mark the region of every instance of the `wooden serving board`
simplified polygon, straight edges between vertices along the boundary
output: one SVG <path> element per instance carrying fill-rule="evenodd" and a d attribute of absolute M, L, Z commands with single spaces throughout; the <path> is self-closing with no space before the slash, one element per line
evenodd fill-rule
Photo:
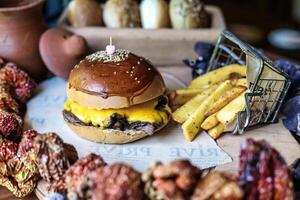
<path fill-rule="evenodd" d="M 233 158 L 233 162 L 222 165 L 216 167 L 217 170 L 228 171 L 232 172 L 237 173 L 238 167 L 240 147 L 241 143 L 247 138 L 252 138 L 256 140 L 266 139 L 271 145 L 280 151 L 280 152 L 286 160 L 288 164 L 292 163 L 296 158 L 300 157 L 300 146 L 289 132 L 289 131 L 285 129 L 280 121 L 279 123 L 266 126 L 249 131 L 242 135 L 232 135 L 228 133 L 217 140 L 218 145 Z M 184 85 L 183 83 L 187 84 L 191 79 L 191 71 L 185 67 L 179 66 L 177 67 L 166 67 L 160 68 L 160 71 L 167 72 L 169 81 L 171 79 L 179 81 L 178 85 Z M 37 196 L 41 199 L 47 194 L 47 184 L 43 181 L 41 181 L 38 186 L 35 192 Z M 167 129 L 167 132 L 171 131 L 178 132 L 182 132 L 179 126 L 173 123 L 171 123 Z M 166 73 L 163 73 L 165 77 Z"/>
<path fill-rule="evenodd" d="M 224 150 L 233 158 L 233 162 L 216 167 L 217 170 L 231 171 L 236 173 L 238 169 L 238 165 L 240 148 L 240 144 L 247 138 L 252 138 L 256 140 L 264 139 L 267 141 L 280 152 L 287 162 L 290 165 L 296 158 L 300 157 L 300 146 L 287 129 L 285 129 L 280 121 L 279 123 L 270 125 L 260 128 L 249 131 L 244 134 L 239 136 L 228 134 L 223 136 L 217 140 L 218 145 Z M 191 70 L 185 67 L 179 66 L 173 66 L 171 67 L 164 67 L 160 68 L 159 67 L 160 71 L 166 72 L 176 79 L 179 79 L 181 85 L 189 83 L 191 79 Z M 31 199 L 34 200 L 37 198 L 42 199 L 48 194 L 47 189 L 47 185 L 42 180 L 35 191 L 36 196 L 30 196 L 25 199 L 27 200 Z M 17 199 L 12 196 L 6 189 L 0 187 L 0 200 L 9 199 Z"/>
<path fill-rule="evenodd" d="M 109 37 L 113 37 L 113 43 L 119 48 L 129 49 L 134 52 L 147 58 L 157 65 L 166 65 L 181 64 L 183 59 L 188 58 L 191 56 L 197 56 L 193 50 L 193 46 L 196 41 L 203 41 L 213 43 L 215 43 L 221 32 L 221 31 L 225 29 L 225 23 L 223 15 L 220 9 L 215 6 L 206 6 L 207 10 L 212 15 L 212 26 L 209 28 L 192 29 L 180 30 L 170 28 L 158 29 L 127 28 L 115 28 L 115 29 L 103 27 L 87 27 L 75 28 L 70 26 L 67 21 L 66 10 L 59 20 L 60 26 L 85 37 L 92 51 L 96 51 L 100 49 L 105 49 L 105 47 L 109 41 Z"/>

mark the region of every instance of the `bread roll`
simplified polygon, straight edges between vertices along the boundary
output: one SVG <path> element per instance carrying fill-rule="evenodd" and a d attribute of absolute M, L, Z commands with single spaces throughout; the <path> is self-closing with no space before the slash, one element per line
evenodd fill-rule
<path fill-rule="evenodd" d="M 104 8 L 103 15 L 103 19 L 106 26 L 110 28 L 119 28 L 132 27 L 130 28 L 136 27 L 140 27 L 141 23 L 140 19 L 139 6 L 137 2 L 133 0 L 108 0 L 105 5 Z"/>
<path fill-rule="evenodd" d="M 143 28 L 148 29 L 154 29 L 168 27 L 170 26 L 169 13 L 169 6 L 167 1 L 165 0 L 143 0 L 140 6 L 141 18 Z"/>
<path fill-rule="evenodd" d="M 188 29 L 201 28 L 208 27 L 210 23 L 210 18 L 209 14 L 205 11 L 204 6 L 201 2 L 200 0 L 171 0 L 170 5 L 170 16 L 172 27 L 176 29 Z"/>
<path fill-rule="evenodd" d="M 93 26 L 100 26 L 103 24 L 102 15 L 102 9 L 100 4 L 95 0 L 74 0 L 69 4 L 68 11 L 68 20 L 72 26 L 76 27 Z"/>

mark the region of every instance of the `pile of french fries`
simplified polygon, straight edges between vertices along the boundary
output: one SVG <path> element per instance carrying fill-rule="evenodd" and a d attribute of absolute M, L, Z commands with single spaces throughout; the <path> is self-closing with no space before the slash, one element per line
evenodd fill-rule
<path fill-rule="evenodd" d="M 235 120 L 237 113 L 243 110 L 245 106 L 245 92 L 247 91 L 246 66 L 236 64 L 232 64 L 207 73 L 193 80 L 187 88 L 174 91 L 171 95 L 171 103 L 176 106 L 181 106 L 172 113 L 173 119 L 182 125 L 184 135 L 187 140 L 192 141 L 197 135 L 197 134 L 205 129 L 212 138 L 217 139 L 231 123 Z"/>

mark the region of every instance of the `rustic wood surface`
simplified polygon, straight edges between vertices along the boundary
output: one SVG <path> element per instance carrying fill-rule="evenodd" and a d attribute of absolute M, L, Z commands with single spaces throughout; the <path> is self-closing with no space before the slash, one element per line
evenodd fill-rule
<path fill-rule="evenodd" d="M 216 141 L 222 149 L 223 148 L 233 159 L 234 162 L 223 165 L 216 167 L 217 170 L 222 170 L 234 172 L 237 172 L 238 166 L 240 146 L 241 142 L 248 138 L 253 138 L 257 140 L 264 139 L 266 140 L 281 153 L 286 160 L 288 164 L 291 164 L 294 160 L 300 156 L 300 146 L 287 129 L 285 129 L 280 120 L 279 123 L 266 126 L 246 132 L 245 134 L 238 136 L 234 136 L 230 134 L 226 134 Z M 188 83 L 191 79 L 191 72 L 188 68 L 180 66 L 174 67 L 166 67 L 160 68 L 160 71 L 165 71 L 171 73 L 179 79 L 186 83 Z M 0 200 L 17 200 L 18 198 L 13 197 L 11 193 L 4 188 L 0 187 Z M 22 199 L 29 200 L 37 200 L 37 197 L 33 195 Z"/>

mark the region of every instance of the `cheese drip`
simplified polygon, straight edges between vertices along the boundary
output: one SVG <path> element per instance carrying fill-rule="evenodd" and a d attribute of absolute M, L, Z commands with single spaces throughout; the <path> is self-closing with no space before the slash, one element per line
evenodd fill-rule
<path fill-rule="evenodd" d="M 110 116 L 114 114 L 118 114 L 126 118 L 129 123 L 139 121 L 143 122 L 156 123 L 163 123 L 163 124 L 167 122 L 169 117 L 168 114 L 172 112 L 168 105 L 165 105 L 165 111 L 155 109 L 158 103 L 157 99 L 150 101 L 145 103 L 132 106 L 127 108 L 121 109 L 106 109 L 102 110 L 90 109 L 87 107 L 80 105 L 76 102 L 67 100 L 64 105 L 64 110 L 68 111 L 75 115 L 79 120 L 87 124 L 91 124 L 94 126 L 99 126 L 105 128 L 109 122 Z"/>

